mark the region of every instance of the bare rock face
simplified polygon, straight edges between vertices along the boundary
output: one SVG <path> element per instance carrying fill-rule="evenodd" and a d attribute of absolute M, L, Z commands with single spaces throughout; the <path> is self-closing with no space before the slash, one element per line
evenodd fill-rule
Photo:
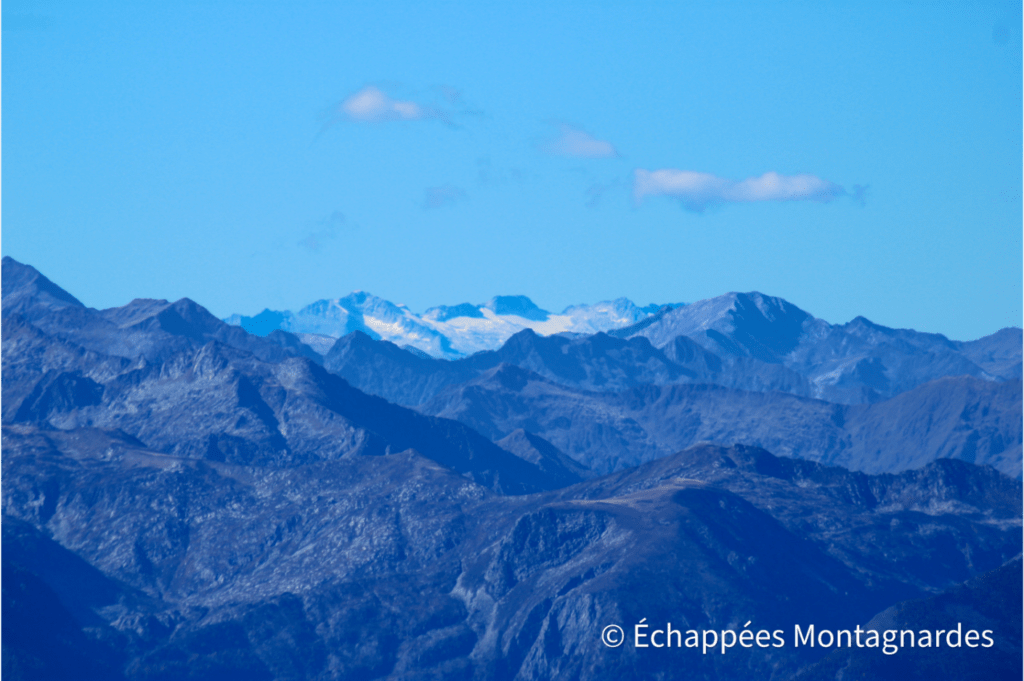
<path fill-rule="evenodd" d="M 92 621 L 95 665 L 114 658 L 127 678 L 164 678 L 243 673 L 270 678 L 404 678 L 421 674 L 475 678 L 646 678 L 648 673 L 670 673 L 678 662 L 631 648 L 609 650 L 600 643 L 601 629 L 610 623 L 671 622 L 678 628 L 726 628 L 751 620 L 766 628 L 789 628 L 793 622 L 817 622 L 821 626 L 852 626 L 899 600 L 923 597 L 1001 565 L 1020 551 L 1020 484 L 991 470 L 949 460 L 899 475 L 871 476 L 773 456 L 762 450 L 703 446 L 640 467 L 540 495 L 503 497 L 412 451 L 373 457 L 359 456 L 276 468 L 184 458 L 146 450 L 133 438 L 94 429 L 43 432 L 33 426 L 11 425 L 4 432 L 5 528 L 27 528 L 76 558 L 79 568 L 56 565 L 23 540 L 15 540 L 5 559 L 55 593 L 82 569 L 102 584 L 97 601 L 64 608 Z M 686 659 L 710 678 L 734 678 L 738 670 L 799 669 L 816 658 L 785 650 Z"/>

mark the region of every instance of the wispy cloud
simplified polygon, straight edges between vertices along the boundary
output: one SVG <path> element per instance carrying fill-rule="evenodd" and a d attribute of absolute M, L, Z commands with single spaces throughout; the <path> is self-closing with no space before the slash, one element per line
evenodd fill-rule
<path fill-rule="evenodd" d="M 307 225 L 307 233 L 303 239 L 298 242 L 300 246 L 311 252 L 319 252 L 328 241 L 334 238 L 340 230 L 346 226 L 346 216 L 339 211 L 335 211 L 326 217 Z"/>
<path fill-rule="evenodd" d="M 322 125 L 318 137 L 337 124 L 344 122 L 377 124 L 389 122 L 436 120 L 452 128 L 463 127 L 455 120 L 464 117 L 480 116 L 481 112 L 469 109 L 460 91 L 448 85 L 435 86 L 415 97 L 400 98 L 393 95 L 397 85 L 387 86 L 367 85 L 325 111 L 321 115 Z"/>
<path fill-rule="evenodd" d="M 614 158 L 619 157 L 619 153 L 610 142 L 600 140 L 581 130 L 562 124 L 558 138 L 543 146 L 545 152 L 557 155 L 584 158 Z"/>
<path fill-rule="evenodd" d="M 453 185 L 444 185 L 436 187 L 430 187 L 425 190 L 425 196 L 422 206 L 427 209 L 439 208 L 447 204 L 454 203 L 466 197 L 466 192 L 462 189 Z"/>
<path fill-rule="evenodd" d="M 769 201 L 793 201 L 808 200 L 822 202 L 829 202 L 848 193 L 843 187 L 812 175 L 804 174 L 787 176 L 772 172 L 739 181 L 730 180 L 707 173 L 674 169 L 662 169 L 651 171 L 637 168 L 634 179 L 634 197 L 638 202 L 649 196 L 668 196 L 679 200 L 685 208 L 702 213 L 707 207 L 721 204 Z"/>
<path fill-rule="evenodd" d="M 411 101 L 394 99 L 375 86 L 367 86 L 349 97 L 342 102 L 338 112 L 344 117 L 354 121 L 369 122 L 376 122 L 406 120 L 419 120 L 431 118 L 442 118 L 440 110 Z"/>

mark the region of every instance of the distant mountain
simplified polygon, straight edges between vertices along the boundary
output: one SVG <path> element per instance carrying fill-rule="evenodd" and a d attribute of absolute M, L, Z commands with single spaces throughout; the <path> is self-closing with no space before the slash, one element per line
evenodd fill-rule
<path fill-rule="evenodd" d="M 782 300 L 757 293 L 732 294 L 683 306 L 666 306 L 632 325 L 591 334 L 544 335 L 528 327 L 510 336 L 496 349 L 449 361 L 437 360 L 408 346 L 401 348 L 355 332 L 336 341 L 324 355 L 325 366 L 363 390 L 409 407 L 424 403 L 445 387 L 467 381 L 505 361 L 565 385 L 586 390 L 620 390 L 645 384 L 704 383 L 751 391 L 777 391 L 844 404 L 876 403 L 941 377 L 966 375 L 993 382 L 1021 378 L 1022 330 L 1006 328 L 988 337 L 968 342 L 952 341 L 942 336 L 879 326 L 859 317 L 847 324 L 831 325 Z"/>
<path fill-rule="evenodd" d="M 264 336 L 277 329 L 297 334 L 336 339 L 358 330 L 376 340 L 386 340 L 399 346 L 421 351 L 432 357 L 452 359 L 499 347 L 510 337 L 526 328 L 541 334 L 574 333 L 591 334 L 634 324 L 662 308 L 653 304 L 641 309 L 625 298 L 588 305 L 570 306 L 558 315 L 538 308 L 527 296 L 498 296 L 481 305 L 463 304 L 430 308 L 421 315 L 414 314 L 407 308 L 363 292 L 356 292 L 342 298 L 317 301 L 297 312 L 265 310 L 254 317 L 233 315 L 223 321 L 243 328 L 256 335 Z M 320 354 L 326 354 L 327 344 L 323 341 L 313 340 L 324 348 Z"/>
<path fill-rule="evenodd" d="M 468 380 L 503 363 L 521 366 L 562 384 L 593 390 L 618 390 L 641 385 L 682 382 L 720 384 L 752 390 L 772 390 L 802 394 L 810 392 L 806 380 L 785 367 L 739 358 L 727 365 L 716 355 L 707 351 L 683 335 L 662 350 L 655 348 L 643 337 L 622 340 L 605 334 L 540 336 L 527 329 L 516 334 L 497 350 L 480 352 L 468 357 L 450 361 L 438 360 L 383 341 L 375 341 L 358 331 L 338 340 L 324 358 L 325 367 L 366 391 L 400 404 L 415 406 L 429 399 L 444 387 Z"/>
<path fill-rule="evenodd" d="M 638 307 L 626 299 L 567 308 L 559 316 L 540 309 L 526 296 L 499 296 L 482 305 L 465 304 L 431 308 L 419 317 L 406 308 L 360 292 L 339 299 L 319 301 L 295 314 L 267 310 L 253 318 L 236 315 L 226 320 L 261 336 L 278 329 L 292 332 L 319 356 L 328 357 L 341 337 L 354 333 L 389 342 L 422 359 L 458 360 L 486 351 L 505 352 L 506 346 L 535 345 L 539 360 L 502 359 L 583 389 L 623 389 L 622 375 L 637 375 L 637 383 L 701 382 L 748 390 L 774 390 L 846 404 L 875 403 L 943 376 L 967 375 L 988 380 L 1007 380 L 1022 376 L 1022 329 L 1004 329 L 988 337 L 968 342 L 950 340 L 941 335 L 883 327 L 859 316 L 847 324 L 828 324 L 783 299 L 756 293 L 732 293 L 690 304 Z M 333 352 L 329 368 L 367 391 L 410 406 L 428 399 L 437 387 L 462 381 L 496 364 L 478 361 L 456 368 L 420 363 L 414 368 L 391 351 L 370 361 L 380 375 L 368 380 L 366 368 L 351 365 L 354 343 L 362 360 L 375 353 L 359 341 L 348 341 Z M 566 371 L 568 361 L 543 352 L 543 342 L 534 337 L 569 340 L 603 333 L 618 339 L 646 339 L 659 355 L 654 361 L 664 367 L 657 376 L 645 376 L 653 367 L 625 368 L 621 362 L 610 374 L 578 357 L 575 371 L 588 374 L 582 382 Z"/>
<path fill-rule="evenodd" d="M 459 356 L 458 352 L 452 349 L 447 339 L 406 308 L 367 293 L 359 291 L 341 298 L 320 300 L 295 312 L 265 310 L 254 317 L 234 315 L 225 319 L 225 323 L 240 326 L 254 335 L 264 336 L 278 329 L 294 333 L 337 338 L 358 330 L 375 339 L 385 339 L 416 348 L 438 357 Z"/>
<path fill-rule="evenodd" d="M 1022 376 L 1022 365 L 1021 356 L 1022 334 L 1021 329 L 1015 328 L 1005 328 L 995 333 L 974 341 L 956 343 L 963 355 L 990 374 L 1008 379 Z"/>
<path fill-rule="evenodd" d="M 1021 329 L 1005 329 L 984 339 L 966 343 L 949 340 L 943 335 L 882 327 L 860 316 L 846 324 L 833 325 L 816 318 L 784 300 L 755 293 L 730 293 L 667 311 L 656 317 L 610 333 L 623 338 L 646 337 L 656 348 L 665 348 L 683 335 L 730 363 L 743 360 L 784 367 L 807 380 L 808 396 L 847 404 L 878 401 L 943 376 L 969 375 L 994 381 L 1020 377 L 1022 340 Z"/>
<path fill-rule="evenodd" d="M 593 470 L 606 473 L 655 459 L 703 441 L 758 446 L 780 454 L 873 473 L 896 472 L 921 467 L 936 459 L 953 458 L 994 466 L 1009 476 L 1022 476 L 1022 381 L 991 382 L 965 376 L 935 380 L 886 401 L 868 405 L 842 405 L 780 393 L 745 391 L 710 385 L 648 385 L 617 392 L 584 391 L 510 364 L 502 364 L 467 382 L 447 388 L 419 407 L 422 412 L 457 420 L 497 441 L 520 428 L 539 435 Z"/>
<path fill-rule="evenodd" d="M 162 300 L 137 299 L 124 306 L 101 311 L 87 307 L 30 266 L 21 264 L 8 256 L 2 259 L 2 301 L 4 318 L 19 319 L 53 338 L 73 343 L 83 349 L 114 357 L 158 362 L 178 352 L 201 347 L 211 340 L 252 354 L 265 361 L 280 361 L 288 357 L 301 356 L 320 361 L 320 357 L 290 334 L 278 330 L 263 339 L 223 323 L 199 305 L 186 298 L 173 303 Z"/>
<path fill-rule="evenodd" d="M 721 370 L 721 360 L 682 337 L 673 347 L 675 360 L 642 338 L 622 340 L 601 333 L 569 337 L 564 335 L 541 336 L 528 329 L 516 334 L 497 350 L 479 352 L 469 357 L 448 361 L 418 355 L 383 341 L 374 341 L 359 331 L 339 339 L 324 358 L 324 366 L 363 390 L 400 404 L 415 406 L 428 400 L 447 386 L 467 381 L 502 364 L 510 364 L 528 369 L 562 384 L 593 390 L 617 390 L 654 383 L 661 384 L 683 381 L 714 382 Z"/>
<path fill-rule="evenodd" d="M 98 311 L 86 308 L 26 266 L 4 259 L 3 388 L 4 423 L 34 424 L 47 428 L 99 427 L 126 433 L 147 448 L 187 458 L 280 467 L 357 455 L 378 455 L 411 448 L 490 487 L 509 493 L 526 493 L 580 480 L 575 473 L 559 468 L 555 460 L 545 461 L 546 471 L 502 449 L 460 423 L 426 416 L 361 392 L 312 361 L 267 338 L 253 337 L 240 328 L 228 326 L 191 301 L 136 301 L 124 307 Z M 63 328 L 56 321 L 69 319 L 71 311 L 75 325 Z M 7 313 L 8 296 L 16 313 Z M 292 336 L 276 331 L 284 340 Z"/>
<path fill-rule="evenodd" d="M 828 377 L 820 367 L 835 365 L 838 360 L 824 358 L 821 363 L 797 357 L 804 349 L 791 350 L 786 361 L 767 362 L 747 354 L 731 354 L 718 346 L 718 355 L 687 335 L 676 336 L 658 348 L 642 332 L 655 327 L 666 314 L 658 313 L 653 324 L 637 332 L 628 329 L 585 336 L 540 336 L 529 330 L 520 331 L 498 349 L 451 361 L 437 360 L 355 332 L 338 340 L 324 358 L 325 367 L 367 392 L 410 407 L 425 403 L 445 388 L 471 380 L 503 363 L 518 366 L 565 386 L 585 390 L 618 391 L 643 385 L 712 384 L 748 391 L 781 392 L 844 404 L 875 403 L 941 377 L 968 375 L 995 382 L 1019 378 L 1012 367 L 1020 363 L 1020 329 L 1007 329 L 977 341 L 962 344 L 927 334 L 875 327 L 874 338 L 840 337 L 850 329 L 865 329 L 870 323 L 862 321 L 831 328 L 838 350 L 810 349 L 829 355 L 852 354 L 846 361 L 848 372 L 835 371 Z M 981 369 L 968 355 L 993 371 L 1002 370 L 999 376 Z M 823 389 L 824 377 L 835 382 Z M 686 307 L 670 311 L 675 315 Z"/>

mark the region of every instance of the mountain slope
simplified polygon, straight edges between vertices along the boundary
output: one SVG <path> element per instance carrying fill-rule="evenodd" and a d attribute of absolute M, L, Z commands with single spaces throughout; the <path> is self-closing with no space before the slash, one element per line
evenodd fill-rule
<path fill-rule="evenodd" d="M 899 638 L 893 637 L 899 650 L 891 657 L 881 656 L 869 649 L 836 650 L 799 676 L 800 681 L 833 681 L 841 672 L 844 678 L 869 678 L 881 681 L 910 681 L 943 678 L 984 681 L 991 679 L 1018 679 L 1024 674 L 1021 658 L 1022 630 L 1020 612 L 1022 573 L 1021 559 L 1017 558 L 1001 567 L 929 599 L 899 603 L 876 616 L 866 625 L 881 630 L 910 631 L 903 635 L 905 645 L 899 645 Z M 920 647 L 921 631 L 936 632 L 945 631 L 938 643 L 930 638 L 928 647 Z M 991 646 L 979 634 L 985 633 L 999 644 Z M 971 630 L 976 631 L 974 641 L 968 641 L 964 635 Z M 952 626 L 956 634 L 949 633 Z"/>
<path fill-rule="evenodd" d="M 197 351 L 180 353 L 157 366 L 131 368 L 103 383 L 90 380 L 81 371 L 44 375 L 18 407 L 10 422 L 39 424 L 64 429 L 92 426 L 123 431 L 155 450 L 192 458 L 280 467 L 359 454 L 379 455 L 412 447 L 427 456 L 506 493 L 523 493 L 548 486 L 547 476 L 459 423 L 422 415 L 362 393 L 308 360 L 294 359 L 270 365 L 211 342 Z M 67 393 L 86 393 L 86 399 L 68 400 L 61 397 Z"/>
<path fill-rule="evenodd" d="M 569 387 L 586 390 L 616 391 L 648 384 L 703 383 L 750 391 L 777 391 L 844 404 L 876 403 L 945 376 L 972 376 L 986 380 L 1013 380 L 1021 356 L 1020 331 L 1009 329 L 971 343 L 954 342 L 937 335 L 883 328 L 860 318 L 846 325 L 831 326 L 778 299 L 758 298 L 770 313 L 765 300 L 778 301 L 775 322 L 765 317 L 756 323 L 744 318 L 740 324 L 727 315 L 737 313 L 729 305 L 744 298 L 734 295 L 663 311 L 631 328 L 586 336 L 541 336 L 527 329 L 512 336 L 499 348 L 452 361 L 435 360 L 355 333 L 338 340 L 325 357 L 325 366 L 361 389 L 411 407 L 424 403 L 444 388 L 468 381 L 504 362 L 524 368 Z M 755 303 L 740 306 L 746 315 L 764 315 Z M 692 308 L 725 315 L 698 317 Z M 990 373 L 968 359 L 972 357 L 999 374 Z M 773 341 L 769 332 L 781 334 Z M 702 331 L 698 323 L 710 325 Z"/>
<path fill-rule="evenodd" d="M 782 299 L 754 292 L 728 294 L 667 311 L 655 320 L 615 331 L 619 337 L 647 337 L 655 347 L 664 348 L 679 336 L 686 336 L 730 363 L 738 360 L 785 367 L 806 379 L 810 392 L 789 391 L 845 404 L 881 401 L 939 377 L 966 375 L 988 379 L 1016 377 L 1014 366 L 1021 359 L 1020 330 L 1003 330 L 1002 335 L 968 343 L 953 342 L 941 335 L 883 327 L 860 317 L 841 325 L 829 325 Z M 972 361 L 973 356 L 995 372 L 991 374 Z"/>
<path fill-rule="evenodd" d="M 472 379 L 480 373 L 505 362 L 527 365 L 564 381 L 587 384 L 592 378 L 602 383 L 633 385 L 643 381 L 637 379 L 636 374 L 646 374 L 651 381 L 660 372 L 664 379 L 676 378 L 683 372 L 662 357 L 648 361 L 646 366 L 637 364 L 635 348 L 643 345 L 656 356 L 662 355 L 648 345 L 608 339 L 618 347 L 608 347 L 601 340 L 604 335 L 575 339 L 539 336 L 527 329 L 515 335 L 498 350 L 478 353 L 470 357 L 448 362 L 414 355 L 391 344 L 375 342 L 358 332 L 340 339 L 324 359 L 326 368 L 365 390 L 397 403 L 414 406 L 430 398 L 446 386 Z M 594 363 L 594 359 L 603 366 L 595 370 L 589 366 Z M 622 357 L 622 349 L 630 356 Z"/>
<path fill-rule="evenodd" d="M 1006 328 L 980 339 L 959 344 L 962 354 L 986 372 L 1004 379 L 1020 378 L 1022 374 L 1021 354 L 1022 340 L 1022 330 L 1018 328 Z"/>
<path fill-rule="evenodd" d="M 528 329 L 516 334 L 497 350 L 484 351 L 463 359 L 448 361 L 419 356 L 386 342 L 376 342 L 358 331 L 339 340 L 324 358 L 324 366 L 363 390 L 400 404 L 415 406 L 428 400 L 446 387 L 470 380 L 502 364 L 518 366 L 562 384 L 589 390 L 617 390 L 644 385 L 680 382 L 713 382 L 727 379 L 721 375 L 721 362 L 717 357 L 684 338 L 677 339 L 665 352 L 652 347 L 644 338 L 621 340 L 602 333 L 586 336 L 541 336 Z M 763 373 L 743 381 L 761 387 L 765 386 Z M 768 376 L 768 385 L 775 385 Z"/>
<path fill-rule="evenodd" d="M 1020 483 L 964 462 L 944 461 L 901 475 L 868 476 L 743 448 L 699 447 L 637 468 L 540 495 L 501 497 L 411 451 L 382 457 L 357 457 L 275 468 L 187 459 L 144 449 L 137 443 L 97 429 L 46 432 L 23 424 L 4 428 L 5 529 L 14 517 L 30 525 L 121 585 L 117 608 L 85 602 L 85 612 L 106 632 L 130 679 L 234 677 L 309 679 L 339 678 L 641 679 L 678 670 L 679 657 L 649 655 L 628 645 L 611 652 L 599 642 L 605 624 L 670 621 L 680 629 L 735 628 L 748 620 L 770 629 L 810 620 L 824 626 L 852 626 L 897 601 L 924 597 L 1001 565 L 1020 551 Z M 793 674 L 819 658 L 790 650 L 738 650 L 727 656 L 678 651 L 694 674 L 710 679 Z M 44 555 L 25 550 L 18 558 L 30 573 L 47 565 Z M 53 584 L 64 568 L 52 564 L 38 579 Z M 58 592 L 57 599 L 69 613 L 79 606 Z"/>
<path fill-rule="evenodd" d="M 420 407 L 423 412 L 455 419 L 496 440 L 519 428 L 535 433 L 595 471 L 608 472 L 654 459 L 702 441 L 760 446 L 783 455 L 830 463 L 874 473 L 899 471 L 922 466 L 938 458 L 956 458 L 994 466 L 1010 476 L 1020 476 L 1022 463 L 1022 397 L 1020 380 L 997 383 L 965 377 L 941 379 L 914 389 L 885 402 L 868 405 L 840 405 L 779 393 L 740 391 L 712 385 L 645 386 L 615 393 L 574 390 L 512 365 L 502 365 L 468 382 L 447 389 Z"/>
<path fill-rule="evenodd" d="M 3 257 L 3 316 L 16 315 L 53 337 L 69 341 L 89 351 L 135 360 L 140 357 L 155 363 L 177 352 L 197 348 L 212 340 L 255 355 L 265 361 L 275 362 L 300 355 L 320 362 L 320 357 L 293 336 L 280 332 L 269 338 L 259 338 L 220 321 L 199 305 L 186 298 L 173 303 L 161 300 L 137 299 L 124 306 L 101 311 L 86 307 L 35 270 L 8 257 Z"/>

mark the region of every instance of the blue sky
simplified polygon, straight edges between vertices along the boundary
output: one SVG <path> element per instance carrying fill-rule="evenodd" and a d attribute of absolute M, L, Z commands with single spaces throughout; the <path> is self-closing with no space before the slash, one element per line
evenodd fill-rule
<path fill-rule="evenodd" d="M 879 323 L 972 339 L 1022 322 L 1022 56 L 1020 3 L 612 2 L 83 3 L 7 1 L 3 3 L 2 253 L 30 263 L 94 308 L 121 305 L 136 297 L 193 298 L 219 316 L 298 307 L 362 289 L 419 311 L 437 304 L 480 303 L 497 294 L 525 294 L 547 310 L 626 295 L 639 304 L 692 301 L 732 291 L 756 290 L 780 296 L 833 323 L 862 315 Z"/>

